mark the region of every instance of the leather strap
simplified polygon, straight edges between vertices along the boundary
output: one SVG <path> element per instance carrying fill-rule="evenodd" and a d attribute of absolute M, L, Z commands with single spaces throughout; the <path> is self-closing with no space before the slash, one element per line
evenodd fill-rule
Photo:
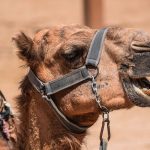
<path fill-rule="evenodd" d="M 85 132 L 86 131 L 88 127 L 79 126 L 72 122 L 63 114 L 62 113 L 55 104 L 51 97 L 48 98 L 47 95 L 45 98 L 47 101 L 52 107 L 52 108 L 56 115 L 59 120 L 64 127 L 71 132 L 79 134 Z"/>
<path fill-rule="evenodd" d="M 97 66 L 99 63 L 102 50 L 104 42 L 105 36 L 107 32 L 108 28 L 104 28 L 100 30 L 96 32 L 96 33 L 91 43 L 88 54 L 86 60 L 86 64 L 87 66 L 91 65 L 89 66 L 97 67 Z"/>
<path fill-rule="evenodd" d="M 90 76 L 90 75 L 86 67 L 84 67 L 86 66 L 82 67 L 73 71 L 72 72 L 65 75 L 61 78 L 58 79 L 51 82 L 49 82 L 45 84 L 46 90 L 47 95 L 51 95 L 63 90 L 79 83 L 91 77 Z"/>
<path fill-rule="evenodd" d="M 44 93 L 42 94 L 50 95 L 54 94 L 65 89 L 70 87 L 83 81 L 90 78 L 90 75 L 86 67 L 84 66 L 80 68 L 75 70 L 70 73 L 67 74 L 60 78 L 50 82 L 44 83 L 39 79 L 37 77 L 33 72 L 32 70 L 29 71 L 28 76 L 29 80 L 32 84 L 37 90 L 37 91 L 41 92 L 43 91 Z"/>
<path fill-rule="evenodd" d="M 34 73 L 31 69 L 30 69 L 28 73 L 28 78 L 33 87 L 40 93 L 41 93 L 44 87 L 44 82 L 41 81 Z"/>
<path fill-rule="evenodd" d="M 74 133 L 81 133 L 85 132 L 88 127 L 81 127 L 68 120 L 68 118 L 61 113 L 53 101 L 51 97 L 54 94 L 60 91 L 65 89 L 82 82 L 88 79 L 91 79 L 91 77 L 88 71 L 88 67 L 89 65 L 94 67 L 98 67 L 97 66 L 100 60 L 100 57 L 104 41 L 104 40 L 107 30 L 105 27 L 104 29 L 97 31 L 91 43 L 91 44 L 88 55 L 87 56 L 86 62 L 84 66 L 73 71 L 56 80 L 45 83 L 40 80 L 33 72 L 30 68 L 30 70 L 28 74 L 28 78 L 31 83 L 36 90 L 40 93 L 42 94 L 43 98 L 45 98 L 52 107 L 56 114 L 56 115 L 64 127 L 68 129 L 70 131 Z"/>
<path fill-rule="evenodd" d="M 79 134 L 80 133 L 82 133 L 86 131 L 88 127 L 81 127 L 68 120 L 68 118 L 61 112 L 53 101 L 51 97 L 49 96 L 51 95 L 62 90 L 67 88 L 71 86 L 81 82 L 89 78 L 90 76 L 87 69 L 84 67 L 81 68 L 76 70 L 64 76 L 63 77 L 53 81 L 52 82 L 44 83 L 39 79 L 36 76 L 31 69 L 28 74 L 28 76 L 29 80 L 36 90 L 40 93 L 42 93 L 44 99 L 46 99 L 48 103 L 52 106 L 52 108 L 55 113 L 57 117 L 65 128 L 71 132 Z"/>

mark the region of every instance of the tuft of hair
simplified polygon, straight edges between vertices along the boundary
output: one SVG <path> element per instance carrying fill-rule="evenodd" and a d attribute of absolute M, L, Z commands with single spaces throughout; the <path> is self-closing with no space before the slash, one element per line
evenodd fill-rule
<path fill-rule="evenodd" d="M 32 59 L 34 55 L 31 53 L 33 53 L 32 50 L 33 42 L 31 38 L 26 35 L 24 34 L 26 33 L 21 32 L 20 33 L 16 35 L 16 36 L 11 39 L 14 41 L 15 41 L 15 43 L 18 49 L 19 49 L 18 54 L 19 58 L 21 58 L 23 60 L 27 60 L 27 61 Z"/>
<path fill-rule="evenodd" d="M 55 139 L 55 141 L 51 141 L 51 144 L 50 149 L 54 149 L 61 150 L 61 149 L 66 150 L 79 150 L 81 148 L 81 144 L 79 140 L 72 135 L 70 134 L 64 134 L 58 138 Z"/>

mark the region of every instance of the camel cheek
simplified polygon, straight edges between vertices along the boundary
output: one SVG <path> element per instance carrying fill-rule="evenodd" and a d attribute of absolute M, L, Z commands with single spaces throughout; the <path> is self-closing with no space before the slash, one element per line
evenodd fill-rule
<path fill-rule="evenodd" d="M 113 81 L 109 82 L 107 87 L 100 90 L 100 94 L 102 99 L 102 103 L 107 107 L 110 109 L 114 110 L 115 109 L 128 108 L 132 106 L 132 104 L 127 98 L 124 92 L 122 85 L 119 81 L 114 79 Z"/>
<path fill-rule="evenodd" d="M 95 98 L 91 90 L 91 84 L 87 83 L 85 83 L 76 88 L 68 91 L 68 94 L 67 91 L 63 91 L 67 94 L 62 95 L 60 94 L 56 96 L 62 98 L 56 101 L 58 102 L 56 102 L 58 106 L 63 112 L 65 114 L 68 116 L 80 115 L 84 114 L 93 113 L 97 113 L 98 111 L 97 105 L 95 101 Z"/>

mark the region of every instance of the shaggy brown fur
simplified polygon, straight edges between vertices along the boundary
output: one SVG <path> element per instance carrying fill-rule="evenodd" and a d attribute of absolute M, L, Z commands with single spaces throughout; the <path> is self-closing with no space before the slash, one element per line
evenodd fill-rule
<path fill-rule="evenodd" d="M 39 101 L 35 101 L 41 96 L 36 92 L 33 89 L 27 78 L 25 78 L 22 82 L 21 87 L 22 93 L 24 93 L 25 94 L 19 96 L 18 98 L 19 102 L 18 104 L 18 108 L 20 111 L 20 119 L 21 123 L 20 128 L 20 134 L 18 131 L 18 140 L 17 149 L 22 150 L 30 150 L 30 149 L 34 150 L 43 149 L 41 150 L 56 149 L 62 149 L 66 150 L 71 149 L 80 149 L 81 145 L 81 144 L 78 139 L 82 140 L 84 135 L 85 134 L 77 135 L 73 135 L 65 130 L 55 116 L 54 112 L 51 109 L 46 102 L 41 99 Z M 31 97 L 31 95 L 35 95 L 35 97 Z M 41 108 L 38 109 L 39 105 Z"/>
<path fill-rule="evenodd" d="M 85 60 L 91 41 L 96 30 L 91 29 L 87 27 L 76 25 L 69 26 L 58 26 L 45 29 L 37 32 L 33 40 L 23 33 L 21 33 L 14 38 L 16 44 L 19 49 L 18 53 L 19 57 L 25 61 L 27 66 L 31 68 L 39 78 L 44 82 L 51 81 L 60 77 L 74 69 L 78 68 L 84 64 Z M 26 76 L 21 84 L 21 94 L 18 98 L 18 103 L 20 114 L 20 118 L 21 122 L 20 127 L 20 133 L 18 133 L 18 150 L 47 150 L 51 149 L 64 150 L 72 149 L 77 150 L 81 148 L 81 144 L 85 134 L 79 135 L 73 134 L 64 129 L 49 106 L 46 101 L 43 100 L 41 96 L 32 86 Z M 119 76 L 119 72 L 122 70 L 120 64 L 127 62 L 128 63 L 127 59 L 132 53 L 131 48 L 132 50 L 131 43 L 134 41 L 140 41 L 145 42 L 149 40 L 148 36 L 141 32 L 136 31 L 132 29 L 125 29 L 114 27 L 115 28 L 110 28 L 106 36 L 105 45 L 102 53 L 101 60 L 99 65 L 100 73 L 98 76 L 97 81 L 101 88 L 99 92 L 101 96 L 103 105 L 112 110 L 124 108 L 129 108 L 134 105 L 126 98 Z M 94 124 L 100 113 L 91 90 L 91 82 L 90 81 L 72 87 L 63 91 L 59 92 L 54 95 L 55 99 L 54 100 L 59 109 L 71 120 L 80 125 L 85 126 Z"/>

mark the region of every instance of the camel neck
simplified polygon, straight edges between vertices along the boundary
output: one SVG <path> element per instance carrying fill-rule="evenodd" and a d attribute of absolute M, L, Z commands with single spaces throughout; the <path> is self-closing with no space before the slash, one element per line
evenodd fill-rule
<path fill-rule="evenodd" d="M 25 150 L 30 150 L 28 149 L 37 150 L 41 150 L 54 149 L 58 149 L 58 150 L 65 146 L 67 150 L 72 148 L 70 147 L 74 147 L 76 149 L 80 149 L 82 141 L 85 135 L 85 134 L 78 135 L 74 134 L 71 134 L 62 126 L 52 110 L 49 106 L 46 101 L 44 101 L 41 97 L 34 89 L 29 89 L 31 90 L 24 90 L 29 92 L 25 93 L 24 91 L 21 96 L 19 98 L 19 102 L 20 106 L 19 108 L 21 112 L 21 116 L 20 117 L 21 121 L 21 125 L 19 137 L 19 149 L 21 149 L 20 146 L 21 145 L 25 147 Z M 25 141 L 21 141 L 21 139 L 25 139 Z M 24 102 L 24 104 L 20 103 L 20 102 Z M 23 137 L 20 136 L 25 136 Z"/>

